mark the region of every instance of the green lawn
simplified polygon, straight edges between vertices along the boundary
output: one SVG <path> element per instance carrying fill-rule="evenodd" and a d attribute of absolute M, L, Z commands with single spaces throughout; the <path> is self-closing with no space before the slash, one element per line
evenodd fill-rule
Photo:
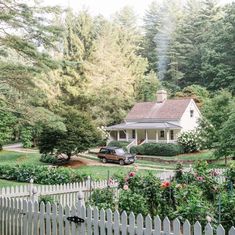
<path fill-rule="evenodd" d="M 0 188 L 6 187 L 10 187 L 15 186 L 28 184 L 26 183 L 20 182 L 10 181 L 8 180 L 0 179 Z"/>
<path fill-rule="evenodd" d="M 40 154 L 38 153 L 23 153 L 7 151 L 0 151 L 0 164 L 12 164 L 10 165 L 31 164 L 41 165 L 44 163 L 40 162 Z"/>
<path fill-rule="evenodd" d="M 117 165 L 118 166 L 84 166 L 77 169 L 79 172 L 87 174 L 96 179 L 102 180 L 105 179 L 107 179 L 109 175 L 110 177 L 115 174 L 126 174 L 131 171 L 134 170 L 134 165 L 132 169 L 132 167 L 125 166 L 121 166 Z M 156 170 L 140 170 L 139 169 L 138 174 L 143 175 L 145 175 L 149 173 L 149 172 L 156 173 Z"/>

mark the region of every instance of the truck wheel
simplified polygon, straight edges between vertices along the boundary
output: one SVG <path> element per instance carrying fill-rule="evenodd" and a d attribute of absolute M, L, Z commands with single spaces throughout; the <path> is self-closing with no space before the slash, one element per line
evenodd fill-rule
<path fill-rule="evenodd" d="M 119 162 L 120 165 L 124 165 L 124 160 L 121 159 Z"/>
<path fill-rule="evenodd" d="M 102 158 L 102 162 L 105 163 L 107 163 L 107 159 L 106 158 Z"/>

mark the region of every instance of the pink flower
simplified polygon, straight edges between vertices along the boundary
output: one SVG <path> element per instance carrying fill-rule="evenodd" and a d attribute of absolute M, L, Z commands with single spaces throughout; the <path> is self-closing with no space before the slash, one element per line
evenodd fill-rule
<path fill-rule="evenodd" d="M 128 185 L 124 185 L 123 189 L 126 190 L 130 189 L 129 188 Z"/>
<path fill-rule="evenodd" d="M 134 177 L 135 176 L 135 172 L 130 172 L 129 175 L 129 177 Z"/>
<path fill-rule="evenodd" d="M 127 175 L 124 179 L 125 183 L 126 182 L 130 179 L 129 178 Z"/>
<path fill-rule="evenodd" d="M 204 177 L 200 176 L 199 175 L 196 179 L 199 181 L 203 181 L 204 179 Z"/>

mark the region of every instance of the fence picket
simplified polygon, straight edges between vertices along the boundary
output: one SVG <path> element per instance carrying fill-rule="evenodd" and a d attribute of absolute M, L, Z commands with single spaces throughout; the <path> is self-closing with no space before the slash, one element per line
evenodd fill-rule
<path fill-rule="evenodd" d="M 153 235 L 161 235 L 161 220 L 159 216 L 156 216 L 154 219 L 154 230 Z"/>
<path fill-rule="evenodd" d="M 183 235 L 191 235 L 191 226 L 188 220 L 186 220 L 183 225 Z"/>
<path fill-rule="evenodd" d="M 208 223 L 205 227 L 205 235 L 213 235 L 213 229 L 210 223 Z"/>
<path fill-rule="evenodd" d="M 194 234 L 201 235 L 202 235 L 202 229 L 200 223 L 197 221 L 194 225 Z"/>
<path fill-rule="evenodd" d="M 216 235 L 225 235 L 225 231 L 223 227 L 221 226 L 223 225 L 219 225 L 216 230 Z"/>
<path fill-rule="evenodd" d="M 137 219 L 137 223 L 136 234 L 139 235 L 143 235 L 143 230 L 144 232 L 143 225 L 143 216 L 140 214 L 138 214 Z"/>
<path fill-rule="evenodd" d="M 40 227 L 39 225 L 40 229 L 40 235 L 45 235 L 45 229 L 44 225 L 45 227 L 44 220 L 45 210 L 45 206 L 44 202 L 41 202 L 40 205 L 40 210 L 39 221 Z"/>
<path fill-rule="evenodd" d="M 99 223 L 98 225 L 99 217 L 99 211 L 97 207 L 95 207 L 93 212 L 94 214 L 93 225 L 94 223 L 94 235 L 99 235 Z"/>
<path fill-rule="evenodd" d="M 106 229 L 105 226 L 105 216 L 106 218 L 105 214 L 105 210 L 103 209 L 101 209 L 100 212 L 100 225 L 99 223 L 100 230 L 100 234 L 105 234 L 106 233 L 105 230 Z"/>
<path fill-rule="evenodd" d="M 68 220 L 67 219 L 70 215 L 70 209 L 67 205 L 65 208 L 65 227 L 64 234 L 66 235 L 70 234 L 70 224 Z M 63 224 L 62 227 L 63 229 Z"/>
<path fill-rule="evenodd" d="M 87 222 L 86 220 L 87 226 L 87 235 L 92 235 L 93 234 L 92 231 L 92 210 L 91 206 L 88 206 L 87 209 Z"/>
<path fill-rule="evenodd" d="M 165 235 L 170 235 L 170 229 L 171 231 L 170 227 L 171 225 L 169 220 L 168 217 L 164 217 L 166 218 L 163 220 L 163 230 Z"/>
<path fill-rule="evenodd" d="M 63 235 L 64 233 L 64 228 L 63 213 L 63 209 L 61 204 L 59 204 L 58 209 L 58 235 Z"/>
<path fill-rule="evenodd" d="M 120 226 L 119 228 L 120 222 L 120 215 L 118 211 L 116 210 L 115 209 L 114 216 L 114 226 L 113 224 L 114 235 L 119 235 L 120 233 Z"/>
<path fill-rule="evenodd" d="M 145 226 L 144 235 L 151 235 L 153 230 L 152 229 L 152 218 L 148 215 L 145 219 Z"/>
<path fill-rule="evenodd" d="M 51 235 L 51 205 L 49 201 L 46 205 L 46 235 Z"/>
<path fill-rule="evenodd" d="M 32 222 L 33 213 L 32 215 L 33 211 L 32 202 L 30 201 L 28 201 L 28 215 L 27 219 L 28 227 L 28 233 L 29 235 L 33 235 L 32 225 L 33 223 L 32 224 L 33 220 Z"/>
<path fill-rule="evenodd" d="M 40 234 L 39 233 L 38 224 L 38 216 L 39 218 L 38 214 L 39 210 L 39 205 L 37 201 L 35 201 L 34 204 L 33 219 L 33 232 L 34 230 L 33 234 L 36 235 Z"/>
<path fill-rule="evenodd" d="M 131 212 L 129 216 L 129 230 L 128 228 L 129 235 L 135 235 L 135 216 L 133 212 Z"/>
<path fill-rule="evenodd" d="M 180 221 L 177 219 L 176 218 L 173 222 L 173 234 L 176 235 L 180 235 L 181 234 L 180 229 Z"/>
<path fill-rule="evenodd" d="M 121 215 L 121 234 L 123 235 L 127 235 L 127 214 L 124 210 L 123 213 Z"/>
<path fill-rule="evenodd" d="M 229 231 L 228 235 L 235 235 L 235 227 L 234 226 L 232 227 L 231 228 Z"/>
<path fill-rule="evenodd" d="M 76 224 L 73 222 L 70 223 L 71 227 L 71 235 L 75 235 L 76 234 Z M 73 205 L 71 211 L 71 216 L 76 216 L 76 209 Z M 83 234 L 81 232 L 81 228 L 82 227 L 78 226 L 78 232 L 77 233 L 79 234 Z"/>
<path fill-rule="evenodd" d="M 112 219 L 112 215 L 113 217 L 112 212 L 109 208 L 106 212 L 107 212 L 107 235 L 112 235 L 113 234 L 113 230 L 112 223 L 113 225 Z"/>

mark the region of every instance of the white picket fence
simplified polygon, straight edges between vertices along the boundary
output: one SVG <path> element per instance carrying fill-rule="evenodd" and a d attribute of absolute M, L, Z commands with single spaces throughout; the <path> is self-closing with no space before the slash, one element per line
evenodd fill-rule
<path fill-rule="evenodd" d="M 214 169 L 210 169 L 215 172 L 216 172 L 217 176 L 215 176 L 215 178 L 218 182 L 219 183 L 224 183 L 226 180 L 226 178 L 224 174 L 226 170 L 226 169 L 221 168 L 218 168 Z M 173 171 L 167 170 L 169 171 L 164 170 L 163 172 L 160 172 L 155 175 L 162 180 L 171 180 L 175 175 L 175 171 L 171 170 Z M 182 171 L 187 172 L 191 172 L 189 171 L 193 172 L 193 170 L 190 166 L 189 168 L 186 168 Z"/>
<path fill-rule="evenodd" d="M 113 212 L 109 209 L 105 211 L 104 209 L 98 210 L 97 208 L 85 207 L 80 201 L 77 206 L 67 207 L 69 206 L 64 207 L 60 204 L 47 204 L 41 203 L 39 206 L 38 202 L 34 202 L 10 198 L 0 198 L 0 234 L 3 235 L 76 235 L 130 235 L 202 235 L 203 233 L 206 235 L 225 235 L 225 230 L 220 224 L 215 231 L 208 222 L 204 230 L 198 221 L 193 226 L 186 220 L 183 225 L 177 218 L 171 223 L 167 217 L 162 221 L 157 215 L 154 219 L 149 216 L 144 218 L 140 213 L 137 217 L 132 213 L 128 216 L 126 212 L 124 212 L 120 215 L 118 211 Z M 73 219 L 80 218 L 84 220 L 83 222 L 79 223 L 72 222 L 68 218 Z M 229 230 L 228 235 L 235 235 L 235 228 L 233 227 Z"/>
<path fill-rule="evenodd" d="M 100 181 L 91 181 L 89 177 L 88 180 L 83 182 L 77 183 L 73 183 L 57 185 L 36 185 L 31 181 L 30 185 L 25 185 L 12 187 L 0 188 L 0 198 L 5 198 L 3 197 L 10 198 L 23 199 L 27 200 L 38 201 L 39 198 L 43 196 L 51 196 L 55 202 L 62 204 L 64 206 L 68 205 L 71 206 L 76 204 L 80 193 L 81 193 L 86 201 L 88 199 L 92 190 L 100 188 L 101 189 L 107 187 L 108 183 L 106 180 Z"/>

